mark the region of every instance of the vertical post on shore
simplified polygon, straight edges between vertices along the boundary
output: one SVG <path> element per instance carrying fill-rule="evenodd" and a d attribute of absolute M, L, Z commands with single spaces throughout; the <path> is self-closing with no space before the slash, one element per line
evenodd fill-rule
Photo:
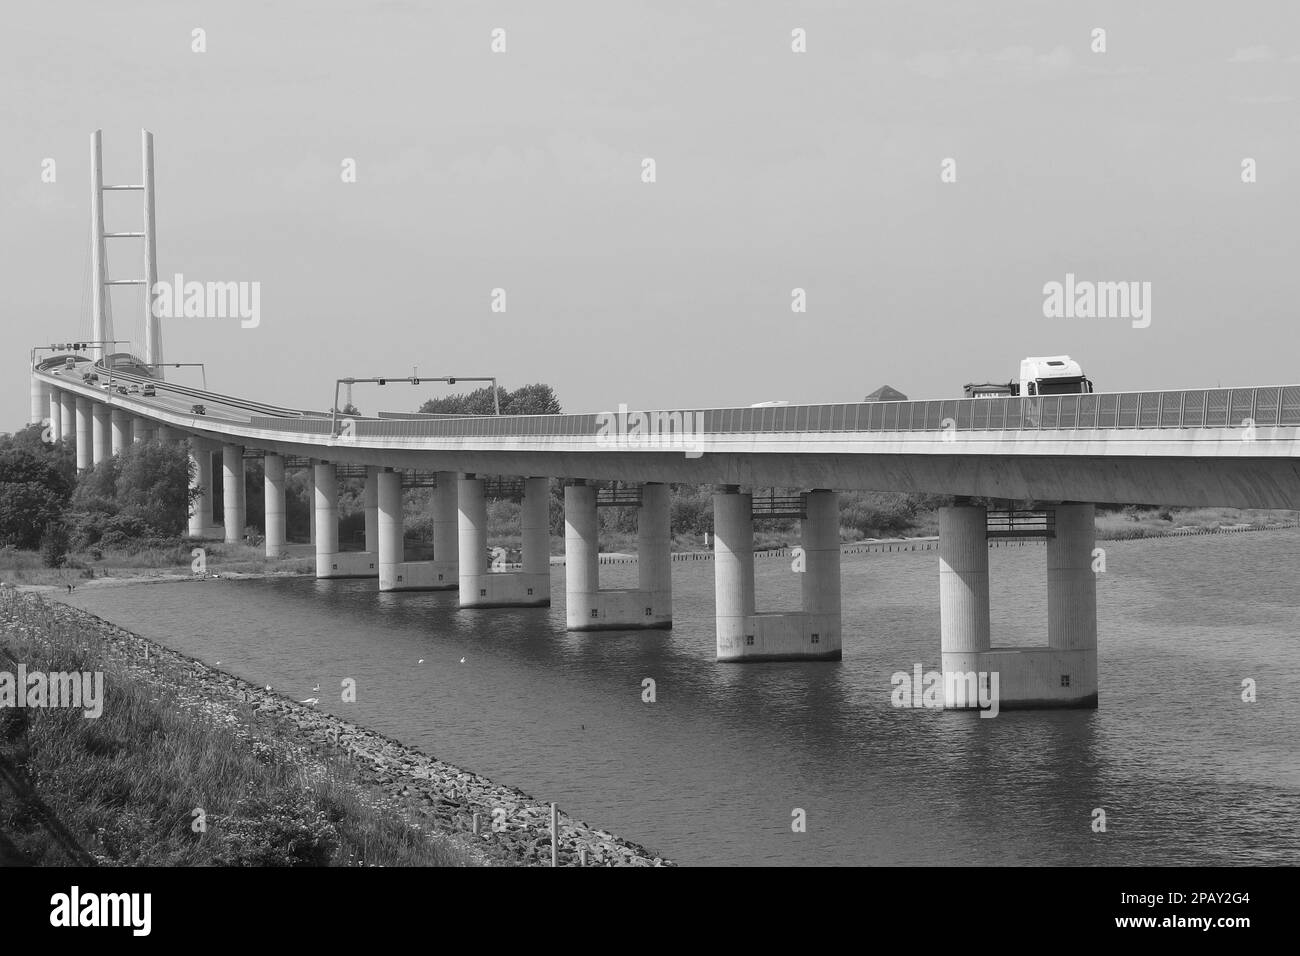
<path fill-rule="evenodd" d="M 479 815 L 476 811 L 472 816 L 472 832 L 476 838 L 479 834 Z"/>
<path fill-rule="evenodd" d="M 551 825 L 552 847 L 552 867 L 558 867 L 558 822 L 557 805 L 553 801 L 551 804 Z"/>
<path fill-rule="evenodd" d="M 584 845 L 579 848 L 579 865 L 583 867 L 587 866 L 587 847 Z"/>

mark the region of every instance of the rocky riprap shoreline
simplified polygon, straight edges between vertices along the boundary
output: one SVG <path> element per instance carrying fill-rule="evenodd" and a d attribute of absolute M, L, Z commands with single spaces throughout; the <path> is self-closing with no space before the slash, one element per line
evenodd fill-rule
<path fill-rule="evenodd" d="M 255 685 L 130 632 L 81 609 L 45 599 L 47 610 L 60 625 L 77 629 L 86 642 L 123 667 L 134 678 L 175 696 L 179 705 L 200 713 L 247 739 L 251 748 L 289 749 L 277 756 L 295 761 L 308 771 L 324 757 L 342 758 L 357 771 L 359 782 L 374 785 L 382 794 L 378 801 L 412 814 L 435 831 L 461 842 L 481 864 L 551 866 L 550 806 L 517 789 L 501 785 L 430 756 L 383 735 Z M 670 866 L 675 864 L 638 845 L 575 819 L 560 810 L 558 818 L 558 865 L 569 866 L 586 866 Z M 279 726 L 283 736 L 258 731 L 262 719 Z M 39 595 L 13 594 L 15 600 L 39 602 Z M 478 815 L 478 836 L 474 834 L 474 814 Z M 13 622 L 0 619 L 0 627 L 11 627 Z"/>

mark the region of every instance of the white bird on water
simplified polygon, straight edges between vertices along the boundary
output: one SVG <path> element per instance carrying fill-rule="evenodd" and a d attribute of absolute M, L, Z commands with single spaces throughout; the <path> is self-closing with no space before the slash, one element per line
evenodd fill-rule
<path fill-rule="evenodd" d="M 266 685 L 265 690 L 268 692 L 272 690 L 272 686 L 270 684 Z"/>
<path fill-rule="evenodd" d="M 300 703 L 312 705 L 318 704 L 320 699 L 315 697 L 311 697 L 300 701 Z"/>
<path fill-rule="evenodd" d="M 462 664 L 466 662 L 466 658 L 464 656 L 460 659 L 459 663 L 463 663 Z"/>
<path fill-rule="evenodd" d="M 423 664 L 425 661 L 426 660 L 422 658 L 417 661 L 418 664 Z"/>
<path fill-rule="evenodd" d="M 312 689 L 315 693 L 320 691 L 320 686 L 318 682 Z"/>

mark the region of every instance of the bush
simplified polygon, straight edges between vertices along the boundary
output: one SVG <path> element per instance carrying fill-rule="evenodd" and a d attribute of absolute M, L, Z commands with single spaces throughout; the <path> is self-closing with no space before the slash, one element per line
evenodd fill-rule
<path fill-rule="evenodd" d="M 46 524 L 41 538 L 39 550 L 43 564 L 49 568 L 57 568 L 64 565 L 68 549 L 68 536 L 66 527 L 62 521 L 51 521 Z"/>
<path fill-rule="evenodd" d="M 313 805 L 309 792 L 282 789 L 276 801 L 249 795 L 240 801 L 231 817 L 220 821 L 219 831 L 225 844 L 214 862 L 226 866 L 327 866 L 339 844 L 339 834 L 324 812 Z"/>

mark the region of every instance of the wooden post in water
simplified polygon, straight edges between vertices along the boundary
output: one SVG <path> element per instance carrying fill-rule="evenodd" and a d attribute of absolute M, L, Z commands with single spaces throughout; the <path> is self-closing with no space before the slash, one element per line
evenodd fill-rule
<path fill-rule="evenodd" d="M 553 801 L 551 804 L 551 826 L 552 848 L 552 867 L 558 867 L 558 822 L 557 805 Z"/>

